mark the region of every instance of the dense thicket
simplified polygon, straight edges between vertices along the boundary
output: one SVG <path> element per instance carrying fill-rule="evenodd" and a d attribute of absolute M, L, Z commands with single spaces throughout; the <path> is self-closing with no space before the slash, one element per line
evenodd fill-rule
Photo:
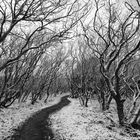
<path fill-rule="evenodd" d="M 67 56 L 66 51 L 63 50 L 63 41 L 69 38 L 71 38 L 70 31 L 78 22 L 82 18 L 87 14 L 89 10 L 88 6 L 88 2 L 81 5 L 79 0 L 68 1 L 60 0 L 21 0 L 1 0 L 0 3 L 0 108 L 5 108 L 9 106 L 17 99 L 20 101 L 26 101 L 26 99 L 30 98 L 33 105 L 37 99 L 41 99 L 46 92 L 47 94 L 45 100 L 46 102 L 51 90 L 58 92 L 57 90 L 60 89 L 60 81 L 59 77 L 64 77 L 61 74 L 62 64 L 66 57 Z M 51 87 L 55 84 L 57 89 Z"/>
<path fill-rule="evenodd" d="M 43 0 L 42 1 L 36 0 L 2 0 L 0 3 L 0 81 L 0 108 L 5 108 L 11 105 L 16 99 L 20 102 L 23 102 L 30 98 L 32 105 L 38 100 L 44 99 L 46 103 L 50 94 L 55 94 L 70 91 L 71 93 L 71 97 L 79 98 L 80 104 L 88 108 L 88 101 L 91 99 L 98 99 L 101 106 L 102 111 L 108 110 L 112 100 L 116 102 L 116 107 L 120 125 L 130 124 L 133 126 L 140 126 L 140 70 L 139 72 L 140 64 L 140 36 L 139 32 L 140 20 L 140 11 L 139 13 L 140 4 L 138 0 L 135 1 L 136 5 L 133 6 L 127 2 L 124 3 L 124 7 L 119 9 L 118 4 L 114 1 L 105 1 L 99 0 L 91 1 L 73 0 L 69 1 L 61 0 L 49 0 L 51 1 Z M 88 16 L 92 20 L 87 20 L 86 16 Z"/>
<path fill-rule="evenodd" d="M 89 81 L 93 84 L 92 89 L 90 95 L 95 93 L 98 95 L 101 106 L 103 110 L 109 109 L 109 105 L 113 98 L 115 102 L 120 126 L 121 125 L 130 124 L 134 126 L 140 127 L 140 90 L 140 78 L 139 67 L 140 59 L 139 50 L 140 46 L 139 33 L 140 20 L 139 11 L 140 4 L 138 0 L 135 1 L 136 5 L 134 6 L 125 1 L 124 12 L 118 5 L 118 4 L 111 0 L 107 1 L 95 0 L 94 3 L 96 9 L 92 20 L 91 20 L 89 25 L 85 22 L 81 20 L 82 35 L 79 37 L 77 45 L 81 48 L 77 50 L 77 53 L 71 53 L 73 60 L 70 73 L 71 73 L 70 79 L 72 92 L 73 94 L 76 90 L 76 97 L 78 91 L 78 97 L 82 99 L 83 104 L 87 107 L 88 93 L 88 86 L 90 86 Z M 99 63 L 93 62 L 88 58 L 93 58 L 95 56 Z M 94 66 L 95 70 L 90 67 L 90 63 Z M 127 103 L 129 100 L 129 106 Z M 83 98 L 86 100 L 84 102 Z"/>

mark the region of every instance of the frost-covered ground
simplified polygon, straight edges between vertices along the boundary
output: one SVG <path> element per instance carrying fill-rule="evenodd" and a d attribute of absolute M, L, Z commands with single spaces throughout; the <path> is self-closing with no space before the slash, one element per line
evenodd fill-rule
<path fill-rule="evenodd" d="M 8 137 L 12 135 L 14 131 L 15 130 L 28 118 L 34 113 L 42 109 L 43 108 L 50 106 L 58 102 L 60 97 L 60 95 L 56 96 L 58 97 L 51 97 L 49 98 L 47 103 L 46 104 L 41 101 L 40 101 L 34 105 L 31 105 L 29 101 L 25 103 L 20 103 L 22 104 L 15 103 L 10 107 L 8 109 L 4 109 L 0 110 L 0 140 L 3 140 Z"/>
<path fill-rule="evenodd" d="M 134 130 L 133 134 L 137 134 L 139 134 L 135 137 L 130 136 L 130 133 L 126 132 L 126 129 L 122 128 L 119 127 L 117 121 L 117 116 L 115 112 L 115 107 L 113 103 L 110 109 L 110 110 L 104 113 L 103 114 L 100 110 L 99 103 L 95 101 L 90 102 L 89 108 L 81 107 L 78 100 L 74 99 L 69 99 L 71 100 L 71 104 L 65 107 L 58 112 L 50 116 L 52 126 L 51 126 L 55 134 L 55 139 L 60 140 L 140 140 L 140 131 L 137 130 L 136 133 L 135 132 Z"/>

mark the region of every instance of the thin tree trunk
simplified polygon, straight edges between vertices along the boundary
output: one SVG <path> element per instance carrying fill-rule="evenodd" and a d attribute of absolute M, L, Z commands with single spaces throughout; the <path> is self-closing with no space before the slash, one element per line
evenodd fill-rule
<path fill-rule="evenodd" d="M 133 115 L 132 113 L 132 117 L 130 123 L 134 128 L 138 126 L 140 129 L 139 119 L 138 118 L 140 115 L 140 105 L 135 111 Z"/>
<path fill-rule="evenodd" d="M 84 97 L 79 97 L 80 103 L 82 107 L 84 104 Z"/>
<path fill-rule="evenodd" d="M 118 99 L 116 100 L 114 101 L 116 101 L 117 109 L 118 116 L 119 122 L 119 124 L 123 126 L 124 124 L 124 117 L 125 119 L 124 110 L 124 102 Z"/>
<path fill-rule="evenodd" d="M 88 104 L 89 98 L 85 98 L 85 102 L 84 106 L 87 107 L 88 107 Z"/>
<path fill-rule="evenodd" d="M 107 101 L 106 106 L 106 110 L 108 110 L 110 106 L 110 104 L 112 100 L 113 99 L 111 95 L 110 95 L 108 100 Z"/>
<path fill-rule="evenodd" d="M 47 103 L 48 97 L 49 99 L 49 94 L 47 92 L 47 97 L 45 98 L 44 103 Z"/>
<path fill-rule="evenodd" d="M 105 100 L 105 95 L 103 91 L 101 91 L 101 106 L 103 112 L 104 110 L 105 112 L 106 108 L 105 105 L 106 107 Z"/>

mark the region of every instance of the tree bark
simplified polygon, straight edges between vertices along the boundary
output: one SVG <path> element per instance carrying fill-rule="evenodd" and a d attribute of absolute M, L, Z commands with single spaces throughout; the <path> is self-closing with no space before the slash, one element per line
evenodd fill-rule
<path fill-rule="evenodd" d="M 84 98 L 83 97 L 79 97 L 79 100 L 82 107 L 84 104 Z"/>
<path fill-rule="evenodd" d="M 125 122 L 124 117 L 125 119 L 124 110 L 124 101 L 119 100 L 121 99 L 116 99 L 118 100 L 114 100 L 116 101 L 117 109 L 118 116 L 119 122 L 119 124 L 123 126 L 124 124 L 124 120 Z"/>
<path fill-rule="evenodd" d="M 106 110 L 108 110 L 110 106 L 111 100 L 112 102 L 113 97 L 110 95 L 107 101 L 106 106 Z"/>
<path fill-rule="evenodd" d="M 133 115 L 132 113 L 132 119 L 131 117 L 130 124 L 133 126 L 131 127 L 138 128 L 140 129 L 140 121 L 139 123 L 140 119 L 139 121 L 140 117 L 139 119 L 140 113 L 140 105 L 135 111 Z"/>

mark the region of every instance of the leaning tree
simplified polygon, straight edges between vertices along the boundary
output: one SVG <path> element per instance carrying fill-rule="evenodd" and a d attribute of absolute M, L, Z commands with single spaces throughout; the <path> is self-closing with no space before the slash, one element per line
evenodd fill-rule
<path fill-rule="evenodd" d="M 122 9 L 118 9 L 117 4 L 110 0 L 106 2 L 99 0 L 95 0 L 95 8 L 96 8 L 93 19 L 93 26 L 87 29 L 89 30 L 84 30 L 84 35 L 87 40 L 89 46 L 94 52 L 99 59 L 100 61 L 100 71 L 105 81 L 108 88 L 110 94 L 115 101 L 116 103 L 117 111 L 120 125 L 125 125 L 124 103 L 126 99 L 124 95 L 126 93 L 122 91 L 128 82 L 125 78 L 126 76 L 125 72 L 128 67 L 128 65 L 132 60 L 137 59 L 140 47 L 139 34 L 138 35 L 140 19 L 139 18 L 139 12 L 133 8 L 130 4 L 126 3 L 125 2 L 126 6 L 125 11 L 122 11 Z M 136 81 L 133 79 L 137 87 L 137 91 L 139 91 Z M 138 6 L 139 4 L 137 0 Z"/>
<path fill-rule="evenodd" d="M 0 3 L 0 60 L 1 58 L 0 67 L 0 75 L 2 82 L 1 81 L 0 98 L 0 107 L 6 107 L 12 104 L 16 98 L 21 97 L 21 94 L 26 92 L 23 91 L 25 83 L 29 81 L 29 77 L 33 77 L 34 72 L 40 60 L 43 56 L 49 47 L 54 46 L 54 44 L 64 42 L 62 41 L 71 37 L 70 31 L 78 22 L 82 18 L 88 13 L 89 7 L 87 3 L 80 4 L 80 0 L 67 1 L 59 0 L 49 0 L 51 1 L 44 0 L 38 1 L 40 0 L 2 0 Z M 31 93 L 30 90 L 26 93 Z"/>

